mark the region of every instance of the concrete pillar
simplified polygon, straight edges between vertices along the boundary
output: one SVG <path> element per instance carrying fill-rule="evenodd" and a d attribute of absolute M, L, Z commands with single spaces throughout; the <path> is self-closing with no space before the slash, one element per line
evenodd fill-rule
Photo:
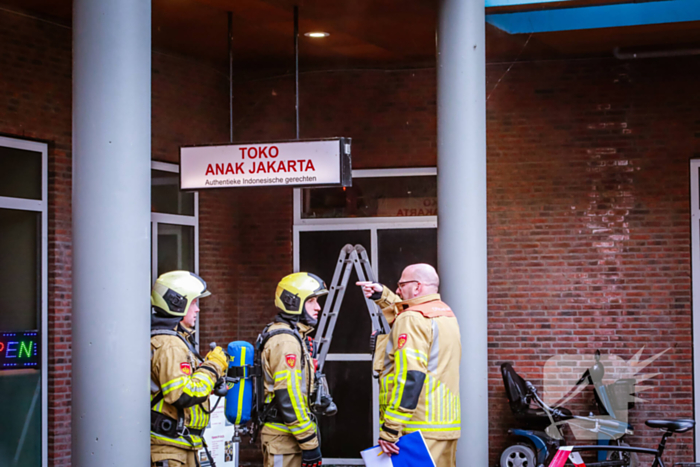
<path fill-rule="evenodd" d="M 438 175 L 438 256 L 442 298 L 454 309 L 460 324 L 462 343 L 462 357 L 460 369 L 460 385 L 462 433 L 457 452 L 457 465 L 463 467 L 480 467 L 488 465 L 487 269 L 486 115 L 485 110 L 485 27 L 484 0 L 440 0 L 437 34 Z"/>
<path fill-rule="evenodd" d="M 117 466 L 148 467 L 150 462 L 149 453 L 150 410 L 149 395 L 150 361 L 150 199 L 151 105 L 151 0 L 73 0 L 73 218 L 72 467 Z"/>

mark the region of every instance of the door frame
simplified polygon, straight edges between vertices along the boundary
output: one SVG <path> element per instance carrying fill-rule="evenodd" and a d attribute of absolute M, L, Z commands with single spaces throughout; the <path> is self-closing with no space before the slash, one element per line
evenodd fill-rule
<path fill-rule="evenodd" d="M 693 354 L 693 394 L 694 416 L 695 420 L 700 420 L 700 293 L 700 159 L 691 159 L 690 164 L 690 207 L 691 239 L 691 282 L 692 304 L 692 332 Z M 700 436 L 693 430 L 695 462 L 699 462 L 700 454 Z"/>
<path fill-rule="evenodd" d="M 40 287 L 41 291 L 40 298 L 39 330 L 41 337 L 41 448 L 41 466 L 46 467 L 48 463 L 48 382 L 49 378 L 48 355 L 48 223 L 48 147 L 46 143 L 18 138 L 0 136 L 0 146 L 36 152 L 41 153 L 42 160 L 41 165 L 41 200 L 6 197 L 0 197 L 0 208 L 35 212 L 41 214 L 40 250 Z"/>
<path fill-rule="evenodd" d="M 438 216 L 385 217 L 301 219 L 302 205 L 302 189 L 296 188 L 293 194 L 294 223 L 293 228 L 293 272 L 299 272 L 300 262 L 300 232 L 321 231 L 337 231 L 370 230 L 370 260 L 375 277 L 379 276 L 378 261 L 379 255 L 377 230 L 404 229 L 437 228 Z M 384 169 L 352 170 L 353 178 L 436 176 L 438 170 L 434 167 L 429 168 L 406 168 Z M 379 388 L 378 381 L 372 377 L 372 399 L 373 439 L 379 439 Z M 342 353 L 329 353 L 326 361 L 372 361 L 372 355 L 359 353 L 348 354 Z M 358 452 L 358 458 L 324 458 L 324 463 L 350 465 L 365 465 Z"/>

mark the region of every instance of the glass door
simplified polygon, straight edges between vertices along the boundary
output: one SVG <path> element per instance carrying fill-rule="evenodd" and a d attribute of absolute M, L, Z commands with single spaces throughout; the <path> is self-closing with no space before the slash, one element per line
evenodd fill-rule
<path fill-rule="evenodd" d="M 356 279 L 353 274 L 339 314 L 325 367 L 329 388 L 339 409 L 335 417 L 321 417 L 319 421 L 324 456 L 337 459 L 355 458 L 361 450 L 373 445 L 372 428 L 373 381 L 371 375 L 371 357 L 368 346 L 371 324 L 361 291 L 353 285 Z M 361 244 L 371 251 L 371 234 L 369 230 L 340 231 L 313 231 L 301 232 L 299 236 L 299 270 L 316 274 L 329 284 L 332 279 L 339 253 L 345 244 Z"/>

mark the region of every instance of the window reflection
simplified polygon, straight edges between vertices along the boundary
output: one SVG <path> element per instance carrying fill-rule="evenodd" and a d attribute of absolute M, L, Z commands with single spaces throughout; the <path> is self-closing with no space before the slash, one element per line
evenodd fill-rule
<path fill-rule="evenodd" d="M 437 189 L 436 176 L 413 176 L 404 177 L 354 178 L 352 187 L 336 188 L 310 188 L 302 190 L 302 218 L 392 217 L 437 216 Z"/>
<path fill-rule="evenodd" d="M 194 216 L 194 193 L 180 191 L 179 186 L 179 174 L 157 170 L 152 170 L 152 212 L 181 215 Z"/>

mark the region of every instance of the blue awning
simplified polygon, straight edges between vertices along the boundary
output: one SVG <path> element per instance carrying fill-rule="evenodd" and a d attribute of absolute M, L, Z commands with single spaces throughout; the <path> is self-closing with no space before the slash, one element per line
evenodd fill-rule
<path fill-rule="evenodd" d="M 562 8 L 486 15 L 487 22 L 510 34 L 517 34 L 618 27 L 683 22 L 700 21 L 700 0 L 660 0 L 656 1 L 584 7 Z M 548 3 L 556 0 L 486 0 L 486 7 L 524 5 L 529 4 Z"/>

